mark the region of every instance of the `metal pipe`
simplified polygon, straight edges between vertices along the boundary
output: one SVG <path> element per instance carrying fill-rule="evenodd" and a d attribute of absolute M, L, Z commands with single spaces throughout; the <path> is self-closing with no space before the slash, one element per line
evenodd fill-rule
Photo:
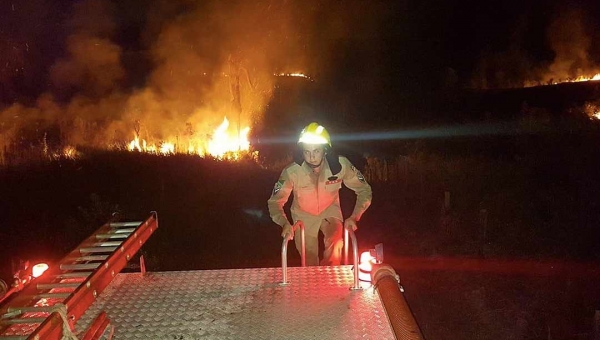
<path fill-rule="evenodd" d="M 305 233 L 305 229 L 304 225 L 302 221 L 298 221 L 296 224 L 300 226 L 301 234 L 301 243 L 302 247 L 301 252 L 301 263 L 302 267 L 306 267 L 306 256 Z"/>
<path fill-rule="evenodd" d="M 373 285 L 378 291 L 395 335 L 396 339 L 401 340 L 423 340 L 424 338 L 418 325 L 403 295 L 398 276 L 392 267 L 386 264 L 376 264 L 373 268 L 371 275 Z"/>
<path fill-rule="evenodd" d="M 350 289 L 355 290 L 359 290 L 361 289 L 359 281 L 359 263 L 358 246 L 356 237 L 354 231 L 347 229 L 345 229 L 348 233 L 352 241 L 353 252 L 354 274 L 354 286 Z"/>
<path fill-rule="evenodd" d="M 286 285 L 288 284 L 287 279 L 287 248 L 288 242 L 291 238 L 291 235 L 286 235 L 286 236 L 283 241 L 282 246 L 281 254 L 282 274 L 282 280 L 281 285 Z"/>
<path fill-rule="evenodd" d="M 281 257 L 282 269 L 282 280 L 281 285 L 288 285 L 287 278 L 287 247 L 288 243 L 292 238 L 292 234 L 287 234 L 282 243 Z M 307 266 L 306 265 L 306 260 L 305 237 L 305 229 L 304 225 L 302 221 L 297 221 L 292 228 L 293 233 L 296 229 L 300 228 L 301 236 L 302 249 L 301 250 L 301 262 L 303 267 Z"/>
<path fill-rule="evenodd" d="M 302 267 L 306 267 L 306 255 L 305 234 L 305 227 L 302 221 L 297 221 L 294 226 L 293 228 L 294 232 L 299 228 L 300 229 L 301 239 L 301 247 L 302 245 L 301 254 L 301 263 Z"/>
<path fill-rule="evenodd" d="M 348 246 L 349 238 L 348 231 L 345 227 L 344 229 L 344 264 L 347 265 L 348 263 L 348 250 L 349 244 Z"/>

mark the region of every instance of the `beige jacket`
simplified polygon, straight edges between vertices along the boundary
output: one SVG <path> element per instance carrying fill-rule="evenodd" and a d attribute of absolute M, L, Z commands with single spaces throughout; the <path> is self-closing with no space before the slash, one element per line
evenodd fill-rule
<path fill-rule="evenodd" d="M 343 221 L 339 198 L 339 193 L 342 183 L 356 193 L 357 197 L 354 209 L 350 217 L 358 221 L 370 205 L 372 198 L 372 189 L 358 169 L 356 169 L 346 157 L 339 156 L 341 171 L 337 174 L 332 174 L 326 159 L 323 160 L 323 167 L 317 178 L 311 176 L 313 170 L 304 162 L 300 165 L 293 163 L 283 170 L 280 177 L 273 190 L 272 195 L 268 201 L 268 207 L 271 218 L 277 224 L 283 227 L 289 222 L 283 208 L 292 192 L 294 198 L 291 207 L 291 211 L 293 222 L 300 220 L 306 223 L 311 220 L 328 218 L 332 217 Z M 312 234 L 314 230 L 308 232 Z"/>

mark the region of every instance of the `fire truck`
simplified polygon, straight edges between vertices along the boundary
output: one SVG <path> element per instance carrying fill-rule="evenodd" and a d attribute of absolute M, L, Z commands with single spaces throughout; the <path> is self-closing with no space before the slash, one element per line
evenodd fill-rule
<path fill-rule="evenodd" d="M 0 298 L 0 339 L 173 339 L 424 339 L 405 299 L 398 276 L 392 267 L 377 260 L 381 255 L 359 259 L 356 237 L 352 231 L 346 231 L 344 253 L 347 264 L 350 240 L 352 245 L 353 265 L 304 267 L 304 250 L 301 257 L 303 266 L 287 267 L 287 245 L 290 238 L 283 239 L 281 251 L 281 267 L 267 268 L 157 272 L 147 272 L 141 255 L 139 272 L 121 272 L 158 227 L 158 215 L 154 211 L 144 221 L 108 221 L 56 264 L 25 268 L 17 274 L 10 290 Z M 304 237 L 302 222 L 294 225 Z"/>

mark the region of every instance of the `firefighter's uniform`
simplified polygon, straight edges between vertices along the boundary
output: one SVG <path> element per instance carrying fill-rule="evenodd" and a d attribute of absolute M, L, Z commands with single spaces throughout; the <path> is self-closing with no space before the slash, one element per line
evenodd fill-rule
<path fill-rule="evenodd" d="M 322 265 L 339 265 L 343 246 L 342 233 L 342 224 L 343 218 L 339 198 L 339 191 L 343 183 L 347 187 L 353 190 L 357 196 L 355 207 L 350 217 L 358 221 L 371 203 L 372 195 L 371 187 L 365 180 L 359 170 L 355 168 L 347 158 L 339 156 L 341 168 L 339 173 L 333 174 L 327 160 L 323 158 L 323 166 L 317 175 L 304 161 L 301 165 L 293 163 L 283 170 L 268 202 L 269 213 L 273 221 L 282 227 L 290 223 L 283 208 L 289 197 L 293 191 L 293 201 L 291 207 L 291 213 L 294 224 L 299 220 L 304 223 L 306 234 L 306 265 L 318 265 L 318 234 L 320 229 L 324 235 L 324 251 Z M 295 237 L 296 248 L 301 252 L 301 241 L 300 237 Z"/>

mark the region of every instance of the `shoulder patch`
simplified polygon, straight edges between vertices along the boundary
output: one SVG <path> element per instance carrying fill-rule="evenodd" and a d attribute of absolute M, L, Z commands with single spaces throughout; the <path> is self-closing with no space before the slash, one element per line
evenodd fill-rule
<path fill-rule="evenodd" d="M 365 183 L 367 182 L 362 174 L 356 167 L 352 166 L 351 169 L 354 171 L 360 182 Z"/>
<path fill-rule="evenodd" d="M 272 194 L 272 196 L 276 195 L 281 189 L 282 188 L 285 181 L 286 180 L 280 179 L 275 183 L 275 185 Z"/>

